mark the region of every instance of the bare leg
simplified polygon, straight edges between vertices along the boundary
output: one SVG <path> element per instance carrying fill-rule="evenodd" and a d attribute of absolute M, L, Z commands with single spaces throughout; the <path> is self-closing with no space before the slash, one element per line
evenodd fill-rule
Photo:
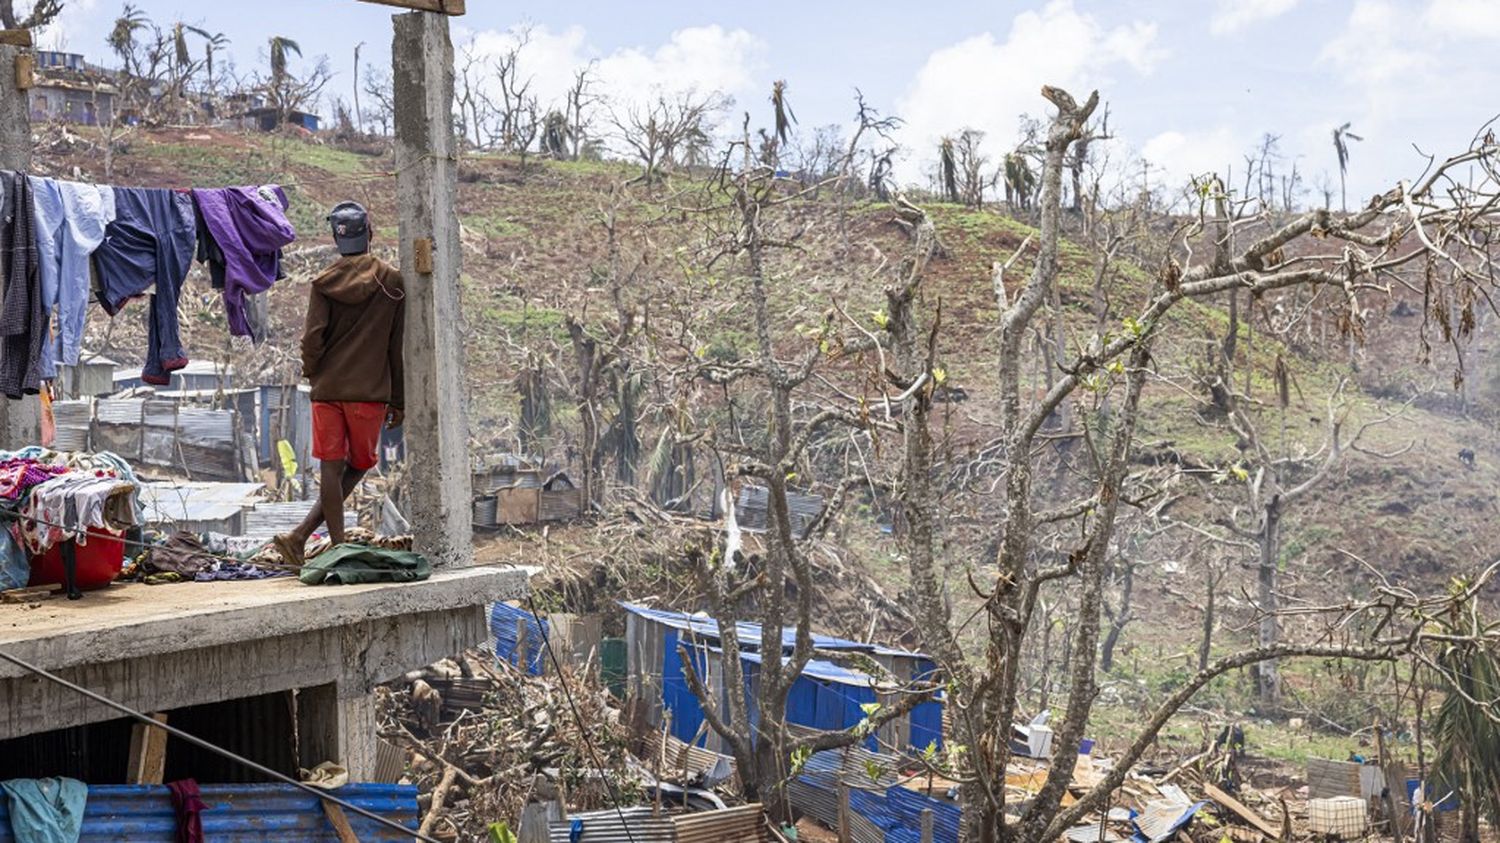
<path fill-rule="evenodd" d="M 343 503 L 357 486 L 367 472 L 350 467 L 343 460 L 326 460 L 321 463 L 319 499 L 314 502 L 307 516 L 297 528 L 278 541 L 279 545 L 292 547 L 300 551 L 311 536 L 326 520 L 328 524 L 330 539 L 334 545 L 344 542 L 344 530 Z M 301 564 L 300 556 L 292 561 Z"/>

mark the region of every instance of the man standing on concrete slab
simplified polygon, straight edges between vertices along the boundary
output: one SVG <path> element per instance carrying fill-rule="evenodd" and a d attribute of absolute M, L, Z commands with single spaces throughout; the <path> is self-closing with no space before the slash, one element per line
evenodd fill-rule
<path fill-rule="evenodd" d="M 307 540 L 320 525 L 326 522 L 330 539 L 335 546 L 344 542 L 344 502 L 366 473 L 377 464 L 381 428 L 395 428 L 403 422 L 404 402 L 403 348 L 405 295 L 401 272 L 369 253 L 370 227 L 366 210 L 354 201 L 337 204 L 328 217 L 341 258 L 312 282 L 302 346 L 303 373 L 312 385 L 313 456 L 321 461 L 320 494 L 306 518 L 293 532 L 276 537 L 276 546 L 288 563 L 302 564 Z"/>

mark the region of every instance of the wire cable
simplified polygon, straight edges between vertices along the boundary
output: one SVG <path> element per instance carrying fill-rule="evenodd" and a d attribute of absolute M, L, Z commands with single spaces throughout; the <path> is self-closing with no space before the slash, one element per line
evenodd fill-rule
<path fill-rule="evenodd" d="M 399 832 L 405 837 L 414 837 L 427 843 L 442 843 L 436 839 L 328 793 L 182 730 L 157 720 L 8 653 L 0 649 L 0 658 L 35 675 L 80 694 L 96 702 L 116 710 L 146 725 L 164 730 L 169 734 L 201 748 L 243 765 L 259 773 L 292 785 L 324 801 L 329 802 Z"/>
<path fill-rule="evenodd" d="M 542 635 L 542 642 L 557 674 L 560 685 L 579 729 L 579 733 L 597 769 L 603 774 L 604 765 L 589 736 L 590 730 L 583 721 L 561 665 L 548 636 Z M 621 805 L 621 800 L 612 780 L 606 777 L 601 776 L 607 787 L 613 807 L 621 823 L 621 827 L 630 843 L 635 843 L 635 839 Z M 544 623 L 535 605 L 534 599 L 528 590 L 526 597 L 528 609 L 539 627 Z"/>

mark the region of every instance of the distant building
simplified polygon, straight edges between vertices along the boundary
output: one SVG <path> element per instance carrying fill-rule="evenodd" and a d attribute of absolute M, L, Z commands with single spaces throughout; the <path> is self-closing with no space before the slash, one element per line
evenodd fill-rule
<path fill-rule="evenodd" d="M 279 111 L 275 107 L 264 106 L 247 109 L 239 122 L 244 128 L 254 128 L 268 132 L 276 130 Z M 299 127 L 311 132 L 319 131 L 321 119 L 318 115 L 296 110 L 289 110 L 285 116 L 285 124 Z"/>
<path fill-rule="evenodd" d="M 157 391 L 213 391 L 233 388 L 235 371 L 232 365 L 215 363 L 211 360 L 195 360 L 170 374 L 170 384 L 160 387 Z M 124 367 L 116 370 L 112 378 L 114 392 L 145 386 L 140 367 Z"/>
<path fill-rule="evenodd" d="M 28 101 L 32 119 L 37 121 L 58 120 L 89 125 L 109 122 L 113 113 L 118 89 L 110 80 L 112 75 L 103 68 L 88 64 L 81 54 L 52 51 L 36 51 L 36 82 L 28 92 Z"/>
<path fill-rule="evenodd" d="M 113 393 L 115 389 L 113 381 L 114 373 L 120 364 L 104 356 L 84 351 L 77 366 L 60 366 L 58 384 L 62 394 L 70 398 L 96 397 Z"/>

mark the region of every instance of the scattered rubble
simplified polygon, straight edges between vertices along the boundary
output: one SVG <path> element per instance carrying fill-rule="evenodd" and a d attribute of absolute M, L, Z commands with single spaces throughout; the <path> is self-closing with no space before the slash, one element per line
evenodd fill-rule
<path fill-rule="evenodd" d="M 422 788 L 423 830 L 439 837 L 464 841 L 485 839 L 489 824 L 499 819 L 520 817 L 526 802 L 561 801 L 571 809 L 584 810 L 612 807 L 610 788 L 628 805 L 643 802 L 641 780 L 627 751 L 627 738 L 619 713 L 601 684 L 581 673 L 566 672 L 561 676 L 526 676 L 499 662 L 486 651 L 470 651 L 458 660 L 446 660 L 377 691 L 380 738 L 406 751 L 406 776 Z M 588 735 L 580 734 L 577 723 L 589 724 Z"/>

